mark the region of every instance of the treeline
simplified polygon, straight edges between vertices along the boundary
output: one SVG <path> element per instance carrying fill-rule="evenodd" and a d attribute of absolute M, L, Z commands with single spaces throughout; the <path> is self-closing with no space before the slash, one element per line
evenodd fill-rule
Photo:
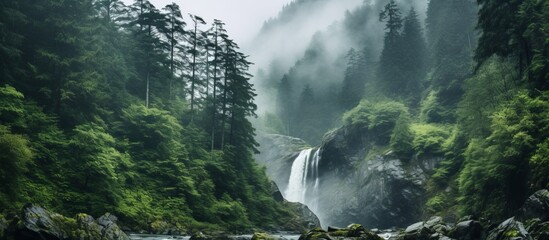
<path fill-rule="evenodd" d="M 118 215 L 125 224 L 145 229 L 169 223 L 180 229 L 219 228 L 238 230 L 284 223 L 291 214 L 271 197 L 269 183 L 263 171 L 255 165 L 252 155 L 256 150 L 253 128 L 247 118 L 255 115 L 254 93 L 248 71 L 250 63 L 224 28 L 224 23 L 216 19 L 210 26 L 199 16 L 184 17 L 178 4 L 170 4 L 159 10 L 147 0 L 137 0 L 129 6 L 118 0 L 61 0 L 43 1 L 1 1 L 0 31 L 0 211 L 17 211 L 26 201 L 40 204 L 64 214 L 83 212 L 98 216 L 107 211 Z"/>

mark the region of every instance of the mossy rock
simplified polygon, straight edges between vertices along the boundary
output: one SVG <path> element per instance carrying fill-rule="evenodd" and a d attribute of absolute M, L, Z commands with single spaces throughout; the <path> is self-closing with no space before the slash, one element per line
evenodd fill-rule
<path fill-rule="evenodd" d="M 113 240 L 129 240 L 129 238 L 116 224 L 116 217 L 107 213 L 95 221 L 93 217 L 86 214 L 78 214 L 73 218 L 66 217 L 60 214 L 54 213 L 35 205 L 27 204 L 23 209 L 21 219 L 17 218 L 12 221 L 18 221 L 10 225 L 9 233 L 3 238 L 12 239 L 88 239 L 92 240 L 96 239 Z"/>
<path fill-rule="evenodd" d="M 517 221 L 513 218 L 510 218 L 502 223 L 496 228 L 491 231 L 486 239 L 489 240 L 510 240 L 519 238 L 520 239 L 531 239 L 530 235 L 524 226 L 521 222 Z"/>
<path fill-rule="evenodd" d="M 331 240 L 334 239 L 330 237 L 326 231 L 318 227 L 317 227 L 300 236 L 299 240 Z"/>
<path fill-rule="evenodd" d="M 270 235 L 266 233 L 261 232 L 259 233 L 254 233 L 254 235 L 253 235 L 251 240 L 277 240 L 271 236 Z"/>

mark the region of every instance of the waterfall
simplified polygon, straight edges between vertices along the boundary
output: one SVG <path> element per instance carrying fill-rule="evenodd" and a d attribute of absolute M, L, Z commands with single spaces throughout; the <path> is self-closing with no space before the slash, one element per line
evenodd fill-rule
<path fill-rule="evenodd" d="M 304 202 L 306 187 L 306 179 L 308 164 L 308 160 L 312 149 L 308 149 L 300 152 L 298 156 L 294 161 L 291 168 L 291 172 L 288 185 L 285 196 L 288 201 L 305 203 Z"/>
<path fill-rule="evenodd" d="M 309 208 L 315 212 L 317 212 L 318 207 L 319 181 L 319 172 L 318 168 L 320 157 L 320 148 L 314 153 L 313 158 L 313 176 L 314 182 L 311 200 L 309 205 L 308 203 Z"/>
<path fill-rule="evenodd" d="M 319 173 L 318 169 L 320 158 L 320 149 L 318 149 L 311 155 L 314 149 L 307 149 L 301 151 L 299 155 L 294 159 L 291 169 L 288 186 L 285 192 L 285 198 L 289 201 L 302 203 L 308 206 L 314 213 L 318 209 L 318 203 Z"/>

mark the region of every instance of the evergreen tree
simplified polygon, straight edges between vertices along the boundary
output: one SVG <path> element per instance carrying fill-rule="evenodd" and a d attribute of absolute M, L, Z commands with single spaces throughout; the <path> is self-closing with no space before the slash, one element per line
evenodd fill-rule
<path fill-rule="evenodd" d="M 381 54 L 378 72 L 378 86 L 387 96 L 395 98 L 401 98 L 405 100 L 412 106 L 417 106 L 419 95 L 422 89 L 421 82 L 424 78 L 426 73 L 426 48 L 421 27 L 417 14 L 413 8 L 404 20 L 401 19 L 398 7 L 394 1 L 390 1 L 385 8 L 380 14 L 380 21 L 387 21 L 386 26 L 387 31 L 385 35 L 384 43 L 384 47 Z"/>
<path fill-rule="evenodd" d="M 427 50 L 421 26 L 419 22 L 418 16 L 413 7 L 404 20 L 402 35 L 400 41 L 402 53 L 401 54 L 402 62 L 401 71 L 406 78 L 405 93 L 412 104 L 418 104 L 420 94 L 423 89 L 421 84 L 426 75 L 427 63 Z"/>
<path fill-rule="evenodd" d="M 339 99 L 341 106 L 345 109 L 350 109 L 357 105 L 363 97 L 365 88 L 366 80 L 366 60 L 364 54 L 353 49 L 351 49 L 347 54 L 347 58 L 348 60 L 344 78 L 341 90 L 339 94 Z"/>
<path fill-rule="evenodd" d="M 279 86 L 277 90 L 277 107 L 278 107 L 277 111 L 284 125 L 284 130 L 286 135 L 292 135 L 292 123 L 294 120 L 294 106 L 293 97 L 294 99 L 292 87 L 293 87 L 288 75 L 284 75 L 280 82 Z"/>
<path fill-rule="evenodd" d="M 14 83 L 18 77 L 25 73 L 25 69 L 21 67 L 22 53 L 21 48 L 24 38 L 19 29 L 21 27 L 27 22 L 27 16 L 17 9 L 26 7 L 22 1 L 2 1 L 0 4 L 0 9 L 3 9 L 3 13 L 0 16 L 0 35 L 4 37 L 0 37 L 0 84 Z"/>
<path fill-rule="evenodd" d="M 474 3 L 468 0 L 449 1 L 447 0 L 429 1 L 426 21 L 428 46 L 432 71 L 430 82 L 430 87 L 437 100 L 436 105 L 441 107 L 432 112 L 433 115 L 426 120 L 436 122 L 453 122 L 456 118 L 454 109 L 461 98 L 463 93 L 462 86 L 465 79 L 471 75 L 472 71 L 472 53 L 476 43 L 476 34 L 474 31 L 474 25 L 476 21 L 476 7 Z"/>
<path fill-rule="evenodd" d="M 183 19 L 180 9 L 178 5 L 173 3 L 163 8 L 167 12 L 165 16 L 167 25 L 163 32 L 165 38 L 167 39 L 168 45 L 170 73 L 169 86 L 169 92 L 170 100 L 173 96 L 174 88 L 174 83 L 176 71 L 181 68 L 183 64 L 181 60 L 177 58 L 177 52 L 184 52 L 184 47 L 182 46 L 180 41 L 185 37 L 186 33 L 184 29 L 186 25 Z"/>
<path fill-rule="evenodd" d="M 133 21 L 130 24 L 139 28 L 133 30 L 140 51 L 136 51 L 138 62 L 141 78 L 144 79 L 145 99 L 145 106 L 149 107 L 150 102 L 151 82 L 151 78 L 162 79 L 157 76 L 159 73 L 158 69 L 158 64 L 164 60 L 161 51 L 164 47 L 159 35 L 161 32 L 165 31 L 166 24 L 164 15 L 152 4 L 148 1 L 141 0 L 137 0 L 132 7 L 132 11 L 135 16 Z"/>
<path fill-rule="evenodd" d="M 402 91 L 402 86 L 406 86 L 403 74 L 400 68 L 401 64 L 401 50 L 400 37 L 402 25 L 402 20 L 400 15 L 400 11 L 394 1 L 390 1 L 385 7 L 383 11 L 380 14 L 380 21 L 387 21 L 386 26 L 386 31 L 384 41 L 384 46 L 380 58 L 378 73 L 378 88 L 387 95 L 393 97 L 398 93 Z"/>
<path fill-rule="evenodd" d="M 192 48 L 189 52 L 192 57 L 192 62 L 190 63 L 191 73 L 191 87 L 190 96 L 191 98 L 190 102 L 191 106 L 191 114 L 195 115 L 194 114 L 194 107 L 196 103 L 195 98 L 195 88 L 199 81 L 197 75 L 198 65 L 197 60 L 200 56 L 201 51 L 198 48 L 200 43 L 199 36 L 200 36 L 198 26 L 200 24 L 207 24 L 200 16 L 190 15 L 192 20 L 194 24 L 194 28 L 190 37 L 189 40 L 191 42 Z"/>

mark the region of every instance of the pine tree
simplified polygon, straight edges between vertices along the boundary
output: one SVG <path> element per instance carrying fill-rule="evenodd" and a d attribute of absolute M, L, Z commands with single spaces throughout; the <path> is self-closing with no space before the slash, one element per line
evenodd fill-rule
<path fill-rule="evenodd" d="M 402 20 L 400 15 L 400 11 L 394 1 L 390 1 L 385 7 L 383 11 L 380 14 L 380 21 L 387 21 L 386 26 L 386 30 L 389 30 L 385 33 L 384 46 L 380 58 L 378 73 L 378 88 L 387 95 L 393 97 L 402 90 L 401 87 L 406 85 L 404 81 L 404 77 L 400 67 L 402 64 L 400 53 L 401 55 L 401 48 L 400 39 L 402 24 Z"/>
<path fill-rule="evenodd" d="M 476 20 L 476 7 L 474 3 L 468 0 L 459 0 L 455 1 L 443 0 L 429 2 L 426 21 L 428 46 L 432 71 L 430 82 L 430 87 L 437 100 L 436 104 L 441 106 L 440 111 L 433 113 L 441 117 L 429 119 L 429 121 L 440 122 L 453 122 L 456 118 L 454 110 L 463 94 L 463 81 L 472 74 L 472 56 L 476 41 L 474 27 Z"/>
<path fill-rule="evenodd" d="M 356 51 L 355 49 L 350 49 L 347 55 L 347 66 L 345 71 L 345 75 L 342 86 L 339 96 L 340 105 L 345 109 L 351 109 L 359 103 L 363 96 L 365 88 L 366 80 L 366 61 L 364 53 Z"/>
<path fill-rule="evenodd" d="M 289 78 L 288 75 L 284 75 L 280 82 L 279 86 L 277 90 L 277 110 L 278 114 L 282 120 L 284 125 L 285 135 L 292 135 L 292 124 L 291 124 L 294 120 L 293 115 L 295 109 L 293 100 L 294 96 L 292 83 Z"/>
<path fill-rule="evenodd" d="M 191 43 L 192 47 L 190 53 L 192 57 L 192 61 L 190 66 L 191 68 L 191 93 L 190 91 L 191 98 L 190 102 L 191 106 L 191 113 L 194 117 L 194 106 L 196 105 L 195 96 L 195 89 L 197 86 L 199 81 L 197 75 L 198 65 L 197 60 L 200 56 L 200 51 L 198 48 L 200 43 L 199 36 L 200 36 L 198 26 L 200 24 L 207 24 L 200 16 L 190 15 L 192 20 L 194 24 L 193 26 L 193 30 L 189 39 Z"/>
<path fill-rule="evenodd" d="M 164 15 L 152 4 L 149 1 L 137 0 L 132 7 L 132 11 L 135 15 L 134 20 L 130 24 L 133 26 L 138 25 L 139 29 L 134 29 L 134 33 L 140 51 L 135 53 L 139 54 L 140 66 L 142 77 L 145 81 L 145 106 L 149 108 L 150 100 L 151 78 L 155 76 L 152 75 L 159 73 L 154 71 L 158 63 L 161 62 L 163 57 L 161 51 L 164 43 L 160 39 L 159 35 L 161 32 L 165 32 L 166 24 Z"/>
<path fill-rule="evenodd" d="M 21 67 L 22 53 L 20 49 L 24 39 L 23 36 L 18 28 L 24 25 L 27 21 L 27 16 L 17 9 L 24 7 L 24 2 L 20 1 L 2 1 L 0 4 L 0 9 L 3 9 L 3 13 L 0 16 L 0 35 L 4 37 L 0 37 L 0 84 L 15 83 L 16 79 L 23 74 L 26 70 Z"/>
<path fill-rule="evenodd" d="M 427 49 L 422 30 L 416 11 L 412 7 L 409 13 L 404 20 L 402 34 L 400 39 L 402 64 L 401 69 L 402 73 L 405 78 L 405 93 L 408 99 L 413 105 L 418 103 L 420 94 L 422 90 L 421 82 L 423 81 L 426 75 L 427 63 Z"/>
<path fill-rule="evenodd" d="M 174 88 L 174 80 L 177 68 L 181 68 L 182 64 L 183 64 L 181 60 L 176 57 L 177 53 L 176 51 L 184 51 L 184 47 L 182 46 L 180 41 L 185 37 L 186 33 L 184 29 L 186 25 L 183 19 L 180 9 L 178 5 L 173 3 L 163 8 L 167 12 L 165 16 L 167 25 L 163 32 L 164 36 L 167 40 L 168 44 L 170 73 L 169 86 L 169 92 L 170 100 L 173 96 Z"/>

